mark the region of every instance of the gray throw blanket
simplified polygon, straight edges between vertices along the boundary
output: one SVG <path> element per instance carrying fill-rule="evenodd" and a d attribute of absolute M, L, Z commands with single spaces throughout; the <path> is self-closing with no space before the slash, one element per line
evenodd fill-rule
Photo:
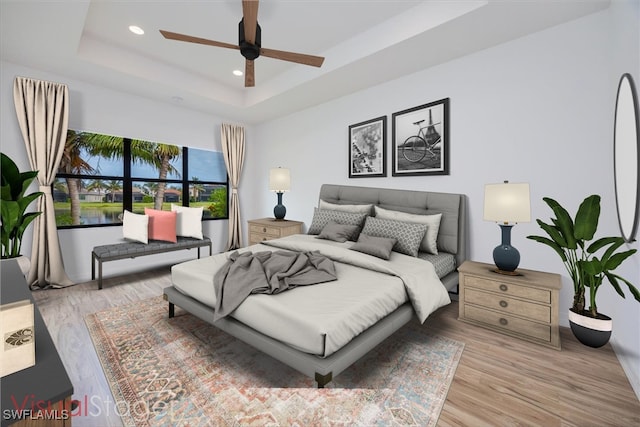
<path fill-rule="evenodd" d="M 214 321 L 224 317 L 233 311 L 251 294 L 276 294 L 298 286 L 315 284 L 337 280 L 334 262 L 317 251 L 307 252 L 269 251 L 240 253 L 236 251 L 229 255 L 229 259 L 214 276 L 214 287 L 216 298 Z"/>

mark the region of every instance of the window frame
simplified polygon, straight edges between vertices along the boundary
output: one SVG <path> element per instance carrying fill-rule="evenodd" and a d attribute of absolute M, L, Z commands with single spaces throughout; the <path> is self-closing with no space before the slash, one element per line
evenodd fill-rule
<path fill-rule="evenodd" d="M 179 184 L 182 188 L 182 206 L 189 207 L 190 199 L 189 195 L 190 185 L 196 183 L 204 185 L 209 185 L 225 187 L 227 198 L 224 217 L 206 217 L 203 215 L 202 221 L 228 220 L 229 216 L 229 176 L 225 166 L 225 172 L 226 180 L 222 182 L 202 180 L 190 180 L 188 172 L 188 159 L 189 147 L 175 145 L 182 148 L 182 179 L 176 179 L 140 178 L 131 176 L 131 145 L 132 139 L 123 137 L 123 176 L 97 175 L 57 173 L 55 179 L 75 178 L 81 180 L 91 180 L 122 181 L 122 185 L 123 199 L 122 203 L 123 213 L 125 209 L 133 213 L 133 184 L 139 182 L 163 182 L 168 185 L 171 184 Z M 66 225 L 57 225 L 57 229 L 96 228 L 118 226 L 122 226 L 122 221 L 105 224 L 88 224 Z M 199 147 L 191 147 L 198 150 L 215 151 L 203 149 Z M 52 193 L 54 190 L 54 184 L 52 183 L 51 187 Z"/>

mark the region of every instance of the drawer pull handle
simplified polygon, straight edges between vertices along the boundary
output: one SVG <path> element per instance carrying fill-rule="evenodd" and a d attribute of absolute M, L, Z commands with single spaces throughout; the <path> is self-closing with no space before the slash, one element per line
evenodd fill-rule
<path fill-rule="evenodd" d="M 263 232 L 266 232 L 267 230 L 267 229 L 263 227 Z"/>
<path fill-rule="evenodd" d="M 499 303 L 499 304 L 501 307 L 506 308 L 508 305 L 507 301 L 501 300 Z"/>
<path fill-rule="evenodd" d="M 508 289 L 507 285 L 503 284 L 501 284 L 499 288 L 500 288 L 501 291 L 505 291 L 505 293 Z"/>
<path fill-rule="evenodd" d="M 508 323 L 507 319 L 503 318 L 500 318 L 499 321 L 500 324 L 504 326 L 508 324 Z"/>

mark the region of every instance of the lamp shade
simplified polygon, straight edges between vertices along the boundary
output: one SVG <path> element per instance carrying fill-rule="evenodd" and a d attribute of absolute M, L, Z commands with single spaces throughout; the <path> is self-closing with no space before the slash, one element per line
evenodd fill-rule
<path fill-rule="evenodd" d="M 269 190 L 275 192 L 285 192 L 290 191 L 290 170 L 288 169 L 279 167 L 270 169 L 269 182 Z"/>
<path fill-rule="evenodd" d="M 505 224 L 511 223 L 530 222 L 531 218 L 530 207 L 530 192 L 528 183 L 512 183 L 506 182 L 499 184 L 485 184 L 484 207 L 484 220 L 490 221 L 494 221 Z"/>

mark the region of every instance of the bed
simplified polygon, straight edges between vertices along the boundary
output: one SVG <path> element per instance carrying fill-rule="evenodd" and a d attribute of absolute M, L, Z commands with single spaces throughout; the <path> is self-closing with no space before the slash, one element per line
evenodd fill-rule
<path fill-rule="evenodd" d="M 318 208 L 314 208 L 314 217 L 307 235 L 295 235 L 250 246 L 241 251 L 320 251 L 335 261 L 339 280 L 311 286 L 303 286 L 275 295 L 251 295 L 229 316 L 213 321 L 215 296 L 212 290 L 213 276 L 227 260 L 228 253 L 178 264 L 172 268 L 172 286 L 164 289 L 164 297 L 169 303 L 169 316 L 174 317 L 176 305 L 278 360 L 315 379 L 319 387 L 324 387 L 335 376 L 351 365 L 417 315 L 420 321 L 424 321 L 430 313 L 450 302 L 447 292 L 455 290 L 458 283 L 457 267 L 466 259 L 466 196 L 459 194 L 374 188 L 324 184 L 320 191 Z M 317 230 L 322 215 L 344 209 L 369 210 L 362 231 L 371 230 L 369 223 L 382 222 L 387 225 L 396 222 L 379 220 L 384 214 L 434 216 L 440 217 L 440 225 L 432 245 L 437 241 L 437 255 L 419 251 L 416 256 L 397 253 L 395 244 L 388 261 L 354 250 L 355 242 L 320 239 Z"/>

